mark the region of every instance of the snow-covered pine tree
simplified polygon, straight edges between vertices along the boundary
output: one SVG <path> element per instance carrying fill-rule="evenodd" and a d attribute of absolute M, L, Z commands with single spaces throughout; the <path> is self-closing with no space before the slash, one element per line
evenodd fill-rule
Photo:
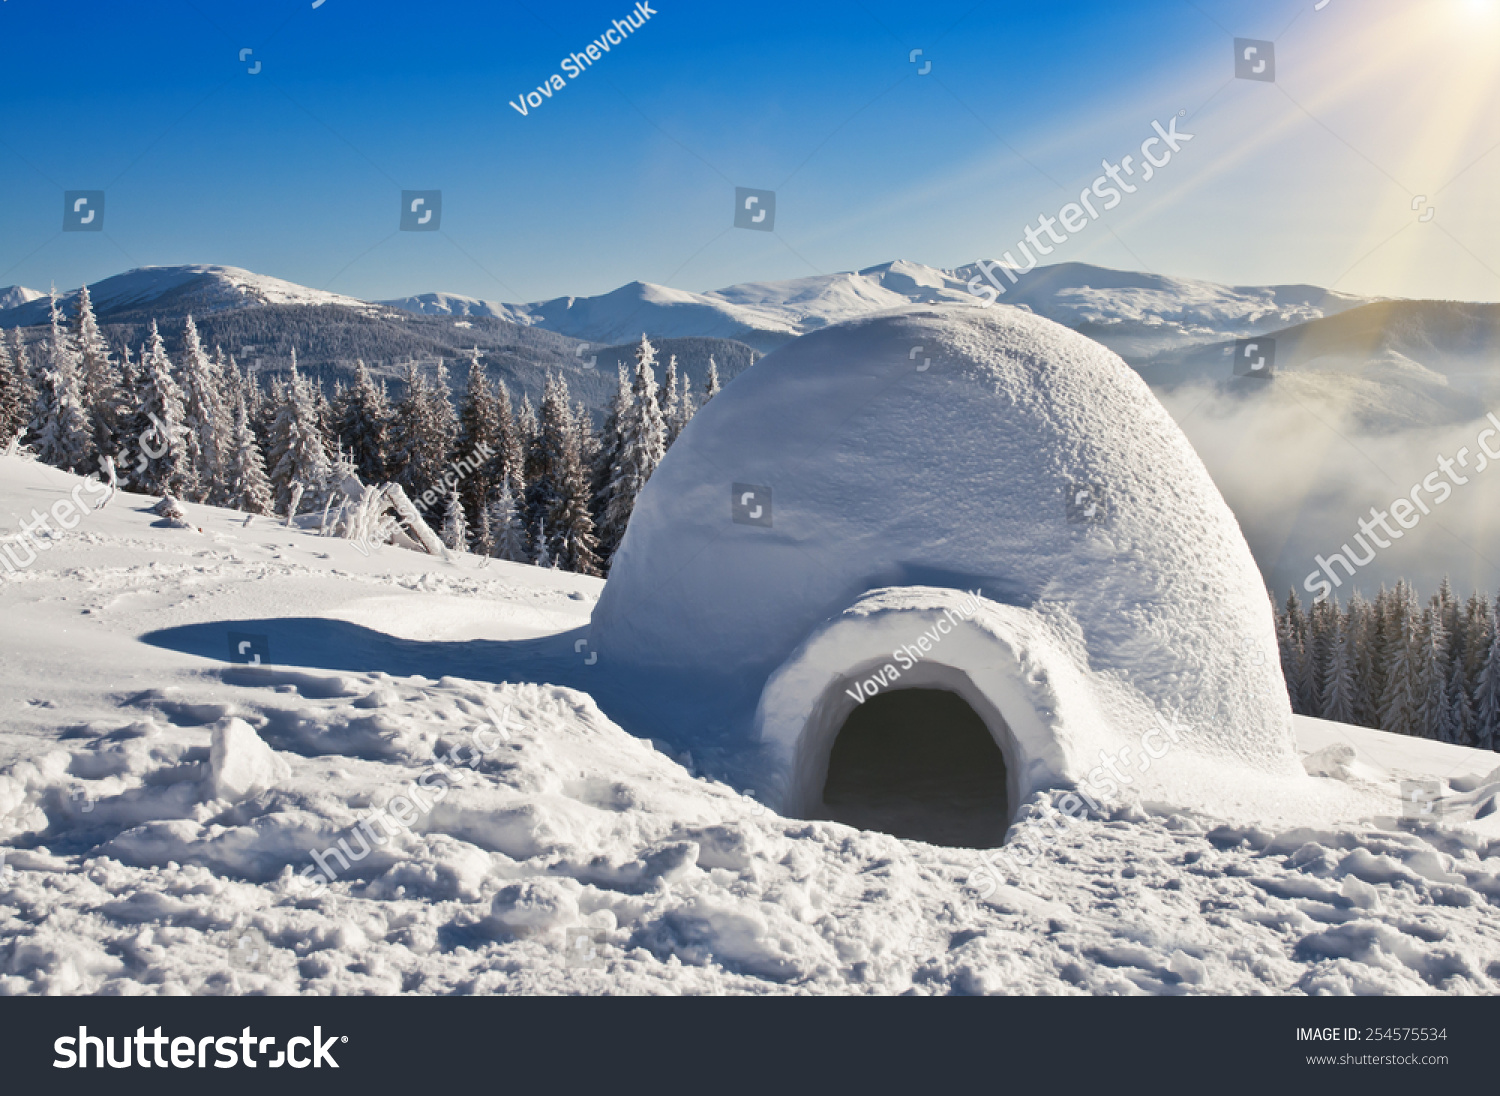
<path fill-rule="evenodd" d="M 345 391 L 335 407 L 339 440 L 348 452 L 361 481 L 371 486 L 385 483 L 389 477 L 387 449 L 392 413 L 383 391 L 375 385 L 363 360 L 359 358 L 356 362 L 355 382 Z"/>
<path fill-rule="evenodd" d="M 34 394 L 30 392 L 29 384 L 20 364 L 14 358 L 9 339 L 0 339 L 0 452 L 8 447 L 12 440 L 24 431 L 29 421 L 31 409 L 34 404 Z"/>
<path fill-rule="evenodd" d="M 1488 631 L 1490 637 L 1481 668 L 1475 698 L 1475 743 L 1482 749 L 1500 750 L 1500 637 L 1500 598 L 1494 604 L 1494 613 Z"/>
<path fill-rule="evenodd" d="M 1306 651 L 1308 686 L 1312 694 L 1313 705 L 1312 715 L 1322 711 L 1333 657 L 1335 638 L 1341 613 L 1336 597 L 1330 597 L 1313 605 L 1308 615 L 1309 640 Z"/>
<path fill-rule="evenodd" d="M 6 330 L 4 337 L 12 361 L 22 377 L 29 377 L 31 373 L 31 357 L 29 349 L 19 328 L 13 327 Z"/>
<path fill-rule="evenodd" d="M 1451 655 L 1453 644 L 1461 642 L 1459 625 L 1461 609 L 1460 605 L 1454 594 L 1449 576 L 1443 575 L 1437 596 L 1437 609 L 1442 623 L 1445 642 L 1448 648 L 1445 653 Z"/>
<path fill-rule="evenodd" d="M 599 554 L 605 571 L 623 533 L 623 527 L 617 529 L 609 523 L 611 488 L 614 470 L 619 460 L 621 447 L 621 428 L 630 415 L 633 395 L 630 377 L 622 363 L 617 369 L 617 385 L 601 430 L 599 450 L 592 473 L 592 503 L 599 543 Z"/>
<path fill-rule="evenodd" d="M 1474 741 L 1475 720 L 1472 698 L 1468 690 L 1462 661 L 1453 661 L 1450 666 L 1446 692 L 1445 713 L 1440 723 L 1438 737 L 1441 741 L 1463 745 L 1472 745 Z"/>
<path fill-rule="evenodd" d="M 441 481 L 451 457 L 455 438 L 455 422 L 447 391 L 445 372 L 440 368 L 435 382 L 424 376 L 415 363 L 410 363 L 405 378 L 407 391 L 397 404 L 389 452 L 391 474 L 433 525 L 432 516 L 441 513 L 446 494 Z"/>
<path fill-rule="evenodd" d="M 476 347 L 470 353 L 466 391 L 459 415 L 458 452 L 460 459 L 478 460 L 479 467 L 465 475 L 459 488 L 466 515 L 475 525 L 484 513 L 495 482 L 498 464 L 503 463 L 501 456 L 502 444 L 498 403 L 482 365 L 479 352 Z M 482 455 L 486 453 L 495 454 L 487 460 Z"/>
<path fill-rule="evenodd" d="M 517 429 L 519 442 L 522 452 L 522 479 L 527 491 L 539 473 L 541 454 L 539 440 L 540 433 L 537 415 L 528 395 L 523 393 L 522 401 L 517 414 Z"/>
<path fill-rule="evenodd" d="M 331 456 L 340 449 L 337 431 L 337 425 L 332 404 L 324 391 L 322 382 L 309 374 L 305 379 L 313 399 L 317 421 L 325 449 Z"/>
<path fill-rule="evenodd" d="M 66 471 L 85 472 L 96 466 L 97 454 L 92 431 L 84 404 L 78 358 L 71 335 L 66 331 L 55 291 L 51 294 L 50 333 L 38 371 L 37 397 L 31 429 L 36 441 L 38 459 Z"/>
<path fill-rule="evenodd" d="M 444 447 L 444 466 L 453 459 L 458 437 L 458 425 L 445 362 L 440 358 L 437 363 L 431 388 L 433 402 L 432 415 L 437 435 Z"/>
<path fill-rule="evenodd" d="M 497 383 L 495 409 L 499 442 L 497 447 L 496 460 L 492 481 L 497 487 L 503 480 L 514 499 L 523 498 L 525 490 L 525 448 L 520 427 L 512 408 L 512 402 L 507 385 L 501 380 Z"/>
<path fill-rule="evenodd" d="M 590 502 L 590 513 L 593 514 L 593 472 L 600 459 L 601 438 L 594 428 L 592 416 L 583 401 L 579 400 L 572 404 L 572 416 L 577 431 L 581 464 Z M 596 541 L 598 523 L 595 519 Z"/>
<path fill-rule="evenodd" d="M 491 554 L 494 558 L 519 563 L 526 563 L 532 561 L 527 549 L 526 531 L 516 501 L 508 482 L 502 481 L 497 498 L 490 506 L 490 524 L 492 540 Z"/>
<path fill-rule="evenodd" d="M 188 490 L 188 500 L 224 505 L 228 478 L 224 473 L 231 428 L 229 414 L 221 399 L 222 383 L 204 349 L 194 320 L 190 314 L 185 321 L 181 372 L 187 431 L 185 442 L 195 481 Z"/>
<path fill-rule="evenodd" d="M 290 375 L 282 389 L 283 400 L 272 430 L 272 442 L 269 460 L 276 512 L 287 516 L 289 520 L 297 516 L 291 512 L 295 499 L 297 508 L 322 506 L 322 487 L 328 480 L 330 463 L 318 417 L 317 402 L 310 382 L 299 373 L 294 356 Z"/>
<path fill-rule="evenodd" d="M 1355 634 L 1350 628 L 1344 615 L 1334 611 L 1332 623 L 1333 632 L 1330 643 L 1330 655 L 1321 698 L 1321 713 L 1323 718 L 1343 723 L 1352 723 L 1355 717 L 1356 703 L 1355 667 L 1357 659 Z"/>
<path fill-rule="evenodd" d="M 1372 692 L 1372 669 L 1375 661 L 1372 652 L 1375 624 L 1373 606 L 1362 597 L 1358 591 L 1353 591 L 1345 614 L 1344 625 L 1352 651 L 1353 699 L 1353 724 L 1374 728 L 1378 726 L 1378 692 Z"/>
<path fill-rule="evenodd" d="M 1467 688 L 1471 699 L 1477 696 L 1480 671 L 1488 654 L 1490 615 L 1489 599 L 1476 591 L 1466 602 L 1462 627 L 1463 637 L 1461 656 Z"/>
<path fill-rule="evenodd" d="M 489 505 L 484 505 L 479 508 L 479 515 L 469 539 L 470 549 L 474 554 L 487 557 L 491 555 L 493 548 L 493 535 L 490 522 L 490 515 L 491 509 Z"/>
<path fill-rule="evenodd" d="M 1444 607 L 1436 595 L 1423 611 L 1418 634 L 1418 657 L 1415 663 L 1414 691 L 1416 702 L 1414 734 L 1421 737 L 1437 739 L 1442 738 L 1449 705 L 1447 691 L 1448 676 L 1447 643 L 1443 625 Z"/>
<path fill-rule="evenodd" d="M 549 539 L 546 528 L 545 518 L 541 518 L 538 523 L 537 529 L 533 539 L 533 545 L 532 560 L 535 566 L 550 569 L 555 568 L 549 545 Z"/>
<path fill-rule="evenodd" d="M 1390 597 L 1389 614 L 1386 623 L 1385 652 L 1382 658 L 1384 685 L 1381 696 L 1379 714 L 1381 729 L 1402 734 L 1414 734 L 1418 704 L 1417 685 L 1420 619 L 1415 606 L 1415 599 L 1404 582 L 1399 582 Z"/>
<path fill-rule="evenodd" d="M 540 435 L 541 460 L 539 478 L 532 484 L 529 502 L 536 512 L 538 529 L 549 529 L 547 549 L 554 566 L 580 574 L 598 575 L 600 571 L 593 521 L 589 509 L 589 485 L 581 454 L 581 428 L 574 416 L 566 381 L 558 376 L 549 376 L 545 386 L 541 412 Z"/>
<path fill-rule="evenodd" d="M 250 514 L 269 515 L 273 512 L 273 495 L 262 452 L 251 426 L 243 390 L 236 392 L 231 443 L 228 451 L 226 505 Z"/>
<path fill-rule="evenodd" d="M 78 354 L 79 374 L 85 409 L 90 423 L 96 454 L 115 454 L 121 445 L 120 432 L 123 413 L 124 396 L 120 371 L 100 330 L 93 309 L 88 287 L 80 288 L 75 310 L 73 333 L 74 345 Z"/>
<path fill-rule="evenodd" d="M 637 349 L 630 405 L 620 427 L 620 447 L 611 475 L 609 504 L 605 516 L 605 524 L 614 536 L 623 537 L 637 498 L 664 455 L 666 443 L 665 426 L 657 399 L 657 388 L 654 375 L 655 351 L 644 333 Z"/>
<path fill-rule="evenodd" d="M 668 447 L 675 442 L 695 414 L 697 409 L 691 389 L 691 376 L 685 372 L 681 375 L 681 390 L 675 416 L 668 421 Z"/>
<path fill-rule="evenodd" d="M 220 402 L 225 409 L 232 433 L 233 422 L 239 403 L 246 398 L 244 378 L 232 355 L 226 355 L 221 346 L 216 345 L 212 359 L 213 372 L 219 383 Z"/>
<path fill-rule="evenodd" d="M 661 388 L 661 402 L 660 406 L 664 427 L 664 450 L 670 446 L 675 437 L 674 429 L 680 412 L 680 403 L 681 397 L 679 376 L 675 354 L 671 354 Z"/>
<path fill-rule="evenodd" d="M 127 343 L 121 347 L 118 373 L 120 382 L 119 424 L 115 449 L 107 454 L 101 454 L 101 461 L 107 455 L 113 459 L 121 486 L 130 484 L 130 462 L 135 461 L 137 425 L 141 420 L 140 409 L 140 398 L 143 386 L 144 347 L 141 352 L 139 366 L 134 358 L 130 347 Z"/>
<path fill-rule="evenodd" d="M 452 488 L 449 493 L 442 532 L 442 539 L 445 546 L 454 552 L 468 552 L 468 527 L 463 505 L 457 488 Z"/>
<path fill-rule="evenodd" d="M 171 363 L 154 319 L 150 326 L 147 345 L 142 354 L 134 410 L 124 442 L 130 454 L 128 469 L 132 485 L 142 493 L 180 497 L 191 483 L 191 469 L 184 436 L 186 432 L 183 393 L 172 375 Z"/>
<path fill-rule="evenodd" d="M 1302 680 L 1304 662 L 1303 649 L 1306 625 L 1299 600 L 1294 589 L 1289 592 L 1285 606 L 1276 611 L 1278 647 L 1284 676 L 1292 709 L 1296 714 L 1310 714 L 1302 710 L 1303 685 Z"/>
<path fill-rule="evenodd" d="M 710 355 L 704 395 L 701 406 L 707 404 L 721 389 L 716 363 L 712 355 Z"/>

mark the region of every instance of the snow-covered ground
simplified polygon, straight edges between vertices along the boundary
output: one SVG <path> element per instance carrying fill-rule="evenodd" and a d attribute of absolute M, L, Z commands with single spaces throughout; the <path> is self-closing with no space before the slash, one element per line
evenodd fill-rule
<path fill-rule="evenodd" d="M 831 823 L 786 819 L 613 725 L 585 691 L 593 668 L 578 642 L 602 584 L 595 580 L 470 557 L 444 561 L 384 547 L 365 557 L 355 545 L 197 505 L 185 508 L 201 532 L 159 526 L 145 498 L 122 495 L 63 534 L 0 583 L 0 990 L 9 993 L 1347 993 L 1493 993 L 1500 989 L 1500 773 L 1492 755 L 1312 720 L 1297 721 L 1311 781 L 1281 809 L 1245 807 L 1267 797 L 1207 788 L 1195 805 L 1120 799 L 1109 818 L 1076 823 L 1045 843 L 1038 863 L 985 885 L 983 852 L 912 843 Z M 0 458 L 0 518 L 6 531 L 72 493 L 80 481 L 43 465 Z M 340 841 L 360 853 L 359 820 L 395 815 L 410 828 L 368 826 L 381 842 L 323 888 L 306 881 L 312 863 Z M 1399 780 L 1443 781 L 1443 814 L 1402 819 Z M 476 768 L 432 782 L 436 758 L 455 756 Z M 1022 814 L 1046 815 L 1062 792 L 1035 795 Z M 231 663 L 242 642 L 269 667 Z"/>

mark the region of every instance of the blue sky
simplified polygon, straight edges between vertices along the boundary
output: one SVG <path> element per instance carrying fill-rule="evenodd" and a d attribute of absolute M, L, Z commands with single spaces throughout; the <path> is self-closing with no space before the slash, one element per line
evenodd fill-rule
<path fill-rule="evenodd" d="M 644 26 L 525 117 L 508 106 L 633 9 L 629 3 L 396 3 L 389 0 L 154 0 L 146 4 L 2 0 L 0 21 L 0 284 L 70 287 L 139 265 L 218 262 L 370 299 L 441 290 L 509 301 L 598 293 L 635 279 L 692 289 L 853 269 L 900 257 L 948 267 L 1013 248 L 1028 222 L 1057 208 L 1174 115 L 1194 139 L 1155 180 L 1054 257 L 1235 283 L 1308 282 L 1364 293 L 1500 301 L 1500 109 L 1500 4 L 1487 0 L 1298 0 L 1041 3 L 660 3 Z M 777 190 L 776 233 L 731 228 L 735 185 Z M 401 188 L 443 190 L 441 233 L 397 232 Z M 106 190 L 104 233 L 60 233 L 63 190 Z M 1234 37 L 1276 41 L 1277 82 L 1233 79 Z"/>

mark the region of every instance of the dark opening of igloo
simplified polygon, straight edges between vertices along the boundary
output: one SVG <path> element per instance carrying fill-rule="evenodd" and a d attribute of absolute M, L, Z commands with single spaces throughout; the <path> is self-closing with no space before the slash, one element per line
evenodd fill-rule
<path fill-rule="evenodd" d="M 849 714 L 832 747 L 823 794 L 823 817 L 850 825 L 941 846 L 987 848 L 1001 846 L 1009 821 L 1006 766 L 1003 753 L 980 716 L 960 696 L 942 689 L 911 688 L 883 693 L 860 704 Z"/>

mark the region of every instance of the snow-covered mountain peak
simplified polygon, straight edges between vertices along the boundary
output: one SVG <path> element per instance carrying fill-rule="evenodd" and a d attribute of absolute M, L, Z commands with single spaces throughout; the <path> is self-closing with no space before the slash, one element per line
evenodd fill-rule
<path fill-rule="evenodd" d="M 334 305 L 365 311 L 378 307 L 357 299 L 228 266 L 204 264 L 141 267 L 106 279 L 88 286 L 94 307 L 100 318 L 113 318 L 139 311 L 172 314 L 187 312 L 205 314 L 258 305 Z M 10 307 L 16 309 L 7 319 L 25 326 L 46 321 L 47 302 L 39 297 Z M 61 295 L 65 311 L 70 311 L 77 289 Z"/>
<path fill-rule="evenodd" d="M 16 307 L 44 297 L 44 293 L 21 286 L 10 286 L 0 290 L 0 310 Z"/>

